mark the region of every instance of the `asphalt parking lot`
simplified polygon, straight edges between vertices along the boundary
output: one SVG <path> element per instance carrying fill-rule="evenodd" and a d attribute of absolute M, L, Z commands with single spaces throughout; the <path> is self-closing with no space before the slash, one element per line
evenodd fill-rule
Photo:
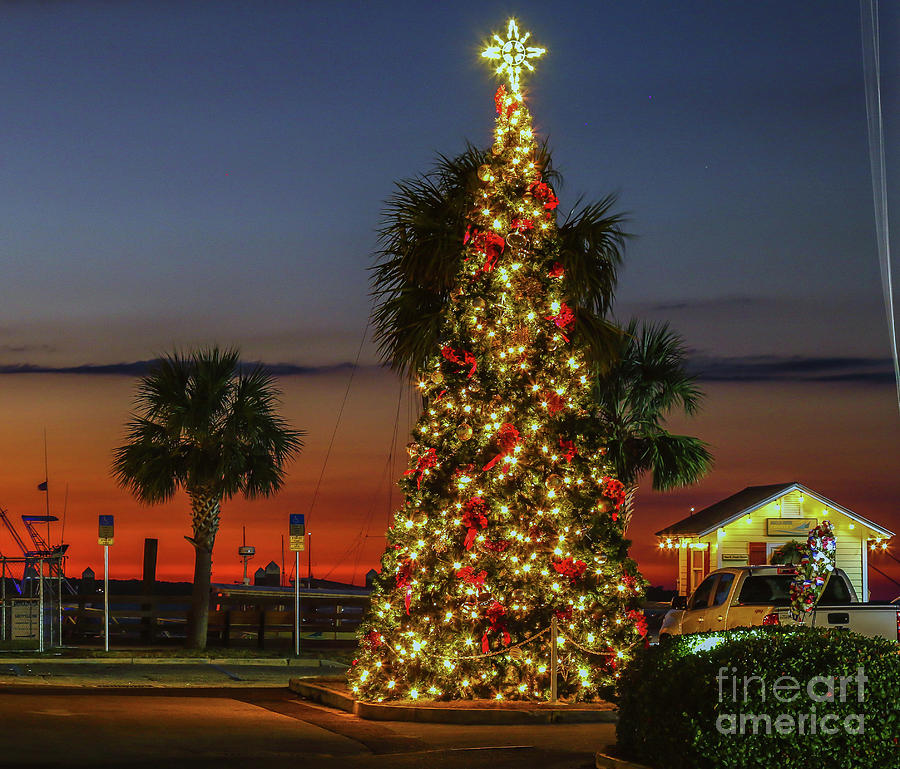
<path fill-rule="evenodd" d="M 350 769 L 482 769 L 538 767 L 542 769 L 587 769 L 592 766 L 594 752 L 615 741 L 613 724 L 567 724 L 512 726 L 467 726 L 369 721 L 303 701 L 284 687 L 221 686 L 211 687 L 64 687 L 45 681 L 42 685 L 17 684 L 0 687 L 0 767 L 54 768 L 59 767 L 131 767 L 138 769 L 163 766 L 202 769 L 244 767 L 259 769 L 300 765 L 307 769 L 346 767 Z"/>

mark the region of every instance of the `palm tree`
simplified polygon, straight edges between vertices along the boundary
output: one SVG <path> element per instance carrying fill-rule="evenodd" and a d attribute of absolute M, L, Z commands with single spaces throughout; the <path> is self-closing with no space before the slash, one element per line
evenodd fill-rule
<path fill-rule="evenodd" d="M 212 551 L 219 524 L 221 503 L 239 493 L 248 498 L 271 495 L 283 486 L 286 464 L 302 449 L 302 431 L 292 430 L 276 412 L 279 393 L 272 378 L 258 365 L 246 371 L 240 366 L 238 350 L 213 347 L 185 354 L 173 353 L 154 363 L 139 385 L 134 414 L 127 425 L 127 443 L 115 450 L 112 472 L 119 485 L 130 490 L 142 504 L 156 504 L 169 501 L 180 488 L 187 493 L 192 512 L 192 536 L 186 538 L 195 549 L 194 581 L 188 647 L 202 649 L 206 647 Z"/>
<path fill-rule="evenodd" d="M 698 411 L 704 395 L 696 384 L 696 377 L 687 374 L 685 363 L 687 351 L 683 339 L 666 324 L 639 324 L 632 319 L 624 330 L 617 358 L 609 368 L 598 373 L 595 382 L 595 395 L 604 429 L 608 435 L 607 458 L 613 465 L 616 477 L 625 484 L 627 492 L 622 514 L 626 531 L 633 513 L 635 493 L 641 477 L 648 472 L 652 473 L 652 489 L 662 491 L 695 483 L 711 469 L 713 459 L 707 444 L 697 438 L 669 433 L 665 428 L 666 416 L 676 408 L 691 416 Z"/>
<path fill-rule="evenodd" d="M 383 225 L 379 231 L 380 248 L 372 272 L 375 336 L 383 360 L 396 370 L 413 374 L 437 348 L 442 312 L 451 297 L 463 255 L 463 237 L 467 227 L 479 167 L 489 161 L 490 153 L 468 144 L 465 151 L 454 159 L 441 155 L 430 173 L 397 183 L 394 195 L 387 201 Z M 604 317 L 609 310 L 627 235 L 622 229 L 624 215 L 611 213 L 616 197 L 608 196 L 597 203 L 584 204 L 580 199 L 558 228 L 557 259 L 565 268 L 572 294 L 566 302 L 576 310 L 576 331 L 596 362 L 607 362 L 619 344 L 620 331 Z M 546 144 L 539 147 L 536 162 L 546 183 L 561 183 L 561 176 L 552 168 L 552 159 Z"/>

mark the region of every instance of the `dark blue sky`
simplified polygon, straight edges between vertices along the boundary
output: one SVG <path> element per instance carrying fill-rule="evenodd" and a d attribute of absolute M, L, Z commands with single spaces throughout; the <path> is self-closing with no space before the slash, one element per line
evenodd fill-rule
<path fill-rule="evenodd" d="M 368 314 L 366 276 L 379 210 L 394 180 L 426 170 L 436 151 L 450 153 L 490 138 L 492 81 L 478 55 L 481 43 L 512 11 L 549 52 L 532 81 L 530 102 L 540 132 L 549 136 L 565 180 L 563 204 L 617 190 L 635 233 L 620 291 L 620 311 L 671 317 L 707 355 L 888 355 L 874 242 L 857 6 L 848 2 L 521 3 L 163 2 L 22 2 L 0 9 L 2 134 L 0 233 L 7 288 L 0 310 L 0 362 L 64 365 L 139 359 L 171 343 L 217 338 L 240 342 L 249 354 L 270 360 L 315 363 L 350 358 Z M 896 128 L 896 7 L 887 6 L 882 20 L 888 129 Z"/>

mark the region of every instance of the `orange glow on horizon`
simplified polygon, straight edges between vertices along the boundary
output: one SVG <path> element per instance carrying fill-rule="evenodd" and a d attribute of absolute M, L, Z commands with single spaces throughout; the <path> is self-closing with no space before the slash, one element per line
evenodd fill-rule
<path fill-rule="evenodd" d="M 900 495 L 900 482 L 891 399 L 879 388 L 792 384 L 765 385 L 708 384 L 707 408 L 696 420 L 673 419 L 672 431 L 698 435 L 713 444 L 717 469 L 698 487 L 657 495 L 643 485 L 630 535 L 633 541 L 632 555 L 652 584 L 672 585 L 675 567 L 672 559 L 658 552 L 653 532 L 684 516 L 691 506 L 700 509 L 748 485 L 799 480 L 838 502 L 897 531 L 900 525 L 894 502 Z M 225 503 L 214 555 L 213 580 L 225 583 L 239 581 L 242 567 L 236 552 L 246 525 L 248 543 L 258 548 L 249 573 L 271 561 L 282 565 L 281 535 L 287 536 L 288 513 L 304 512 L 312 539 L 313 576 L 362 583 L 366 571 L 377 566 L 384 544 L 383 533 L 400 495 L 393 484 L 406 467 L 405 443 L 413 408 L 404 394 L 397 456 L 389 472 L 387 466 L 400 382 L 386 371 L 358 371 L 315 508 L 310 516 L 309 507 L 346 384 L 347 373 L 281 378 L 285 416 L 294 426 L 308 430 L 306 449 L 291 469 L 285 489 L 274 498 L 250 502 L 238 498 Z M 116 515 L 116 543 L 110 551 L 111 577 L 124 579 L 141 577 L 143 539 L 150 536 L 159 539 L 159 580 L 190 580 L 194 553 L 183 537 L 189 533 L 189 510 L 183 495 L 162 506 L 143 507 L 115 485 L 108 473 L 112 448 L 120 443 L 136 380 L 121 376 L 26 374 L 2 376 L 4 448 L 0 472 L 0 502 L 23 533 L 19 516 L 44 512 L 44 493 L 36 489 L 44 474 L 42 430 L 48 428 L 51 512 L 65 519 L 65 540 L 70 543 L 68 573 L 76 578 L 87 566 L 102 572 L 102 550 L 96 543 L 98 514 Z M 18 556 L 14 542 L 0 529 L 0 554 Z M 291 575 L 294 557 L 285 544 L 285 566 Z M 62 523 L 52 525 L 51 538 L 58 542 Z M 306 575 L 308 553 L 301 553 L 301 577 Z M 882 585 L 884 595 L 894 597 L 900 589 Z M 886 564 L 883 569 L 900 581 L 900 571 Z M 368 534 L 360 544 L 360 533 L 370 519 Z M 873 585 L 882 586 L 877 573 L 872 574 Z"/>

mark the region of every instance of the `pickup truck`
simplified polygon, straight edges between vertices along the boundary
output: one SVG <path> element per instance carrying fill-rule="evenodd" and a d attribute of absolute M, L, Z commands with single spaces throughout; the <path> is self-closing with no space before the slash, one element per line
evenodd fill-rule
<path fill-rule="evenodd" d="M 844 627 L 862 635 L 900 641 L 900 606 L 895 604 L 859 603 L 852 584 L 842 570 L 838 569 L 833 572 L 815 609 L 804 616 L 800 624 L 791 618 L 789 590 L 796 573 L 792 567 L 780 566 L 723 567 L 710 573 L 688 599 L 678 596 L 673 600 L 672 609 L 666 614 L 660 629 L 660 637 L 751 626 L 804 624 L 809 626 Z"/>

